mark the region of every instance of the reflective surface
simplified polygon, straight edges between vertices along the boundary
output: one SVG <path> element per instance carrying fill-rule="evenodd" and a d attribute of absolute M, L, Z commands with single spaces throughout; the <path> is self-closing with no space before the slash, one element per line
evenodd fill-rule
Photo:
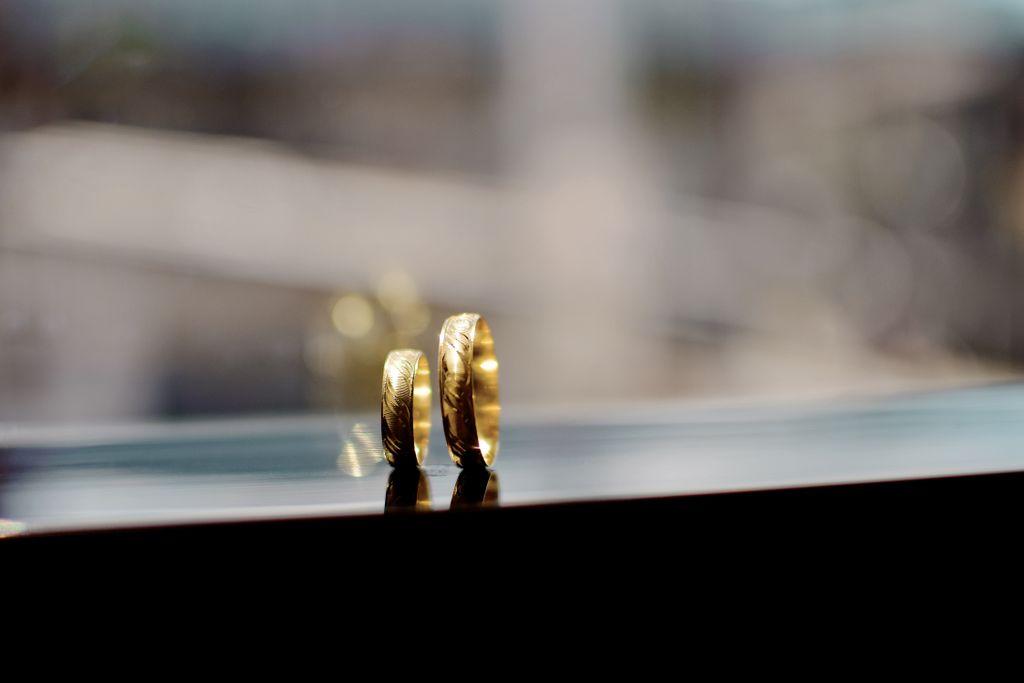
<path fill-rule="evenodd" d="M 428 475 L 418 468 L 407 467 L 395 469 L 388 478 L 385 500 L 385 511 L 427 511 L 431 509 L 430 488 Z"/>
<path fill-rule="evenodd" d="M 500 476 L 500 505 L 513 506 L 580 500 L 612 499 L 1024 469 L 1024 389 L 1018 384 L 874 400 L 736 408 L 701 408 L 655 405 L 528 414 L 525 409 L 507 409 L 502 460 L 483 485 L 445 459 L 404 480 L 382 460 L 375 415 L 222 421 L 39 430 L 3 428 L 0 438 L 0 533 L 9 535 L 37 530 L 216 520 L 383 513 L 387 509 L 430 509 L 440 511 L 469 502 L 488 504 Z M 433 447 L 444 448 L 440 430 L 433 431 Z"/>
<path fill-rule="evenodd" d="M 451 508 L 493 507 L 499 505 L 499 481 L 497 473 L 490 470 L 473 468 L 465 470 L 460 474 L 456 482 L 451 501 Z"/>

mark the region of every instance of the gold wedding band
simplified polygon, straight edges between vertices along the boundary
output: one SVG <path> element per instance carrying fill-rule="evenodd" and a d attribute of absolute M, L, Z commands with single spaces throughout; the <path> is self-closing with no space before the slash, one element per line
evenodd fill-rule
<path fill-rule="evenodd" d="M 479 314 L 463 313 L 448 318 L 443 325 L 439 345 L 438 369 L 442 423 L 451 458 L 459 467 L 488 467 L 492 465 L 498 453 L 500 406 L 498 388 L 498 364 L 494 350 L 494 343 L 488 324 Z"/>
<path fill-rule="evenodd" d="M 403 349 L 390 352 L 385 363 L 382 384 L 381 423 L 385 457 L 393 467 L 419 466 L 426 459 L 429 441 L 431 388 L 428 362 L 420 350 Z"/>

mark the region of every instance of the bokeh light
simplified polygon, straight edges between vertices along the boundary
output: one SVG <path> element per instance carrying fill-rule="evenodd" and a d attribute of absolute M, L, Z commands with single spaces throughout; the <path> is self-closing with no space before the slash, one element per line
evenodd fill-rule
<path fill-rule="evenodd" d="M 346 337 L 355 338 L 363 337 L 371 331 L 374 325 L 375 315 L 372 305 L 365 297 L 355 294 L 339 297 L 332 307 L 331 318 L 335 328 L 339 332 Z"/>

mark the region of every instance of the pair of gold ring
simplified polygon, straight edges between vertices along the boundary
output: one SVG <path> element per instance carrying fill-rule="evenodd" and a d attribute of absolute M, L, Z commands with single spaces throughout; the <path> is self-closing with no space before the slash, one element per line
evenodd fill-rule
<path fill-rule="evenodd" d="M 498 363 L 495 355 L 493 338 L 488 323 L 477 313 L 462 313 L 448 318 L 442 326 L 438 355 L 438 374 L 442 423 L 451 459 L 460 467 L 490 467 L 498 453 L 500 408 L 498 389 Z M 381 421 L 385 458 L 394 467 L 420 466 L 427 457 L 431 424 L 431 389 L 429 365 L 423 352 L 414 348 L 390 351 L 385 363 L 382 384 Z"/>

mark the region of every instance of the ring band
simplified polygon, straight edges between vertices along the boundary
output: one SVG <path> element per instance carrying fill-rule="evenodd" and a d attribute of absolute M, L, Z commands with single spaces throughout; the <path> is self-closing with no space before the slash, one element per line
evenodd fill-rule
<path fill-rule="evenodd" d="M 385 362 L 382 383 L 381 424 L 385 456 L 393 467 L 419 466 L 427 457 L 431 422 L 430 409 L 431 390 L 428 361 L 420 350 L 403 349 L 390 352 Z"/>
<path fill-rule="evenodd" d="M 451 458 L 459 467 L 488 467 L 492 465 L 498 453 L 500 408 L 498 389 L 498 363 L 495 355 L 493 338 L 487 323 L 479 314 L 463 313 L 448 318 L 443 325 L 439 344 L 438 369 L 442 423 Z"/>

